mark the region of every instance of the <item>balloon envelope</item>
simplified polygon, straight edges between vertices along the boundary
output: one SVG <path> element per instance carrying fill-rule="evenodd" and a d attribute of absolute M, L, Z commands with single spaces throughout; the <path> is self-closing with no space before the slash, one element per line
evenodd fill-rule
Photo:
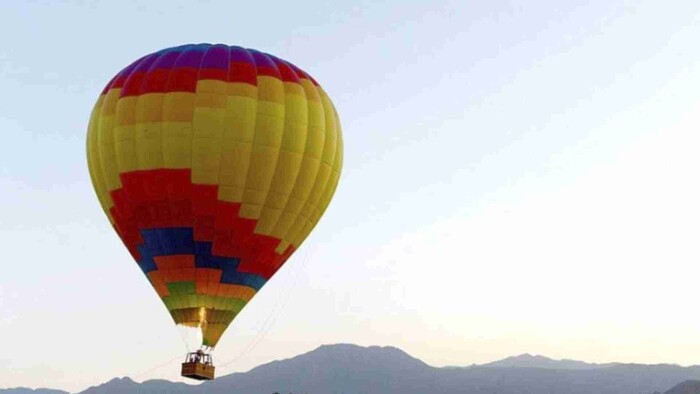
<path fill-rule="evenodd" d="M 165 49 L 140 58 L 117 74 L 105 88 L 94 106 L 88 129 L 87 150 L 89 169 L 94 189 L 109 220 L 177 324 L 201 329 L 204 346 L 215 346 L 227 326 L 308 236 L 329 204 L 338 183 L 343 159 L 340 122 L 331 100 L 311 76 L 287 61 L 253 50 L 223 45 L 197 44 Z"/>

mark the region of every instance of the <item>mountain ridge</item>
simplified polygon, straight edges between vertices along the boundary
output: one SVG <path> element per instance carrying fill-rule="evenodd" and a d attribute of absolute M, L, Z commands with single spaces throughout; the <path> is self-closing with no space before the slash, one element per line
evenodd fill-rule
<path fill-rule="evenodd" d="M 149 380 L 139 383 L 128 377 L 114 378 L 102 384 L 85 389 L 78 394 L 174 393 L 178 394 L 211 393 L 311 393 L 421 394 L 425 393 L 502 394 L 525 394 L 556 393 L 579 394 L 637 394 L 662 393 L 688 381 L 700 381 L 700 366 L 685 367 L 669 364 L 652 365 L 613 363 L 598 364 L 566 359 L 560 360 L 527 353 L 484 364 L 464 367 L 434 367 L 396 347 L 388 346 L 361 346 L 344 343 L 321 346 L 308 352 L 282 360 L 275 360 L 258 366 L 246 372 L 233 373 L 196 386 L 164 380 Z M 70 394 L 62 390 L 16 388 L 12 389 L 0 389 L 0 394 Z M 689 391 L 676 391 L 667 394 L 697 394 Z M 677 390 L 685 390 L 693 384 L 688 383 Z"/>

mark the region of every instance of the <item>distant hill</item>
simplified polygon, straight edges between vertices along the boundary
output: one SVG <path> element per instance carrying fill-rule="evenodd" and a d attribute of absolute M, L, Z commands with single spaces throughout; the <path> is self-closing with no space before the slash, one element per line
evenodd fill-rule
<path fill-rule="evenodd" d="M 135 382 L 126 376 L 125 378 L 117 378 L 113 379 L 108 382 L 98 386 L 91 387 L 81 392 L 81 394 L 129 394 L 133 393 L 154 394 L 167 394 L 171 393 L 175 394 L 194 393 L 199 391 L 191 389 L 193 388 L 183 383 L 177 383 L 164 380 L 151 380 L 140 383 Z"/>
<path fill-rule="evenodd" d="M 680 383 L 664 393 L 665 394 L 700 394 L 700 381 L 694 380 L 696 381 L 687 381 Z"/>
<path fill-rule="evenodd" d="M 700 394 L 692 390 L 700 384 L 700 367 L 682 367 L 674 365 L 590 364 L 573 360 L 554 360 L 541 356 L 525 354 L 482 365 L 442 368 L 432 367 L 394 347 L 363 347 L 347 344 L 322 346 L 312 351 L 289 359 L 274 361 L 257 367 L 245 373 L 235 373 L 195 386 L 161 380 L 154 380 L 138 383 L 128 378 L 118 378 L 86 390 L 80 394 L 165 393 L 187 394 L 204 393 L 286 394 L 291 393 L 324 394 L 328 393 L 401 394 L 450 393 L 477 394 L 647 394 L 655 392 L 669 394 Z M 67 394 L 62 391 L 49 390 L 5 389 L 0 394 Z"/>
<path fill-rule="evenodd" d="M 0 389 L 0 393 L 5 394 L 69 394 L 68 392 L 61 390 L 49 389 L 41 388 L 37 389 L 33 389 L 21 387 L 17 388 L 7 389 Z"/>
<path fill-rule="evenodd" d="M 555 360 L 539 355 L 521 354 L 523 355 L 509 357 L 505 359 L 482 365 L 484 367 L 520 368 L 536 368 L 577 370 L 603 368 L 610 367 L 617 364 L 598 364 L 566 359 L 562 360 Z"/>

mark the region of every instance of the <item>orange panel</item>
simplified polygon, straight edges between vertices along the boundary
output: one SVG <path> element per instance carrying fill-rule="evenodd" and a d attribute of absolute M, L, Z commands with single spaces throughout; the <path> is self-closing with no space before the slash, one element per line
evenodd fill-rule
<path fill-rule="evenodd" d="M 193 255 L 169 255 L 167 256 L 156 256 L 153 258 L 155 263 L 159 270 L 194 268 L 195 266 L 195 260 Z"/>

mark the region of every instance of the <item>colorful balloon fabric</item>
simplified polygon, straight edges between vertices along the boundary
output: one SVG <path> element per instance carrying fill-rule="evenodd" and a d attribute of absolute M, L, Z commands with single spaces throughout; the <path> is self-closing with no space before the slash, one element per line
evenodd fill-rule
<path fill-rule="evenodd" d="M 94 106 L 88 129 L 87 151 L 90 174 L 97 196 L 113 227 L 157 292 L 177 324 L 201 328 L 204 346 L 215 346 L 231 321 L 305 240 L 326 209 L 337 187 L 343 159 L 340 120 L 329 97 L 312 77 L 289 62 L 258 51 L 233 46 L 202 44 L 175 47 L 149 54 L 126 67 L 109 82 Z"/>

